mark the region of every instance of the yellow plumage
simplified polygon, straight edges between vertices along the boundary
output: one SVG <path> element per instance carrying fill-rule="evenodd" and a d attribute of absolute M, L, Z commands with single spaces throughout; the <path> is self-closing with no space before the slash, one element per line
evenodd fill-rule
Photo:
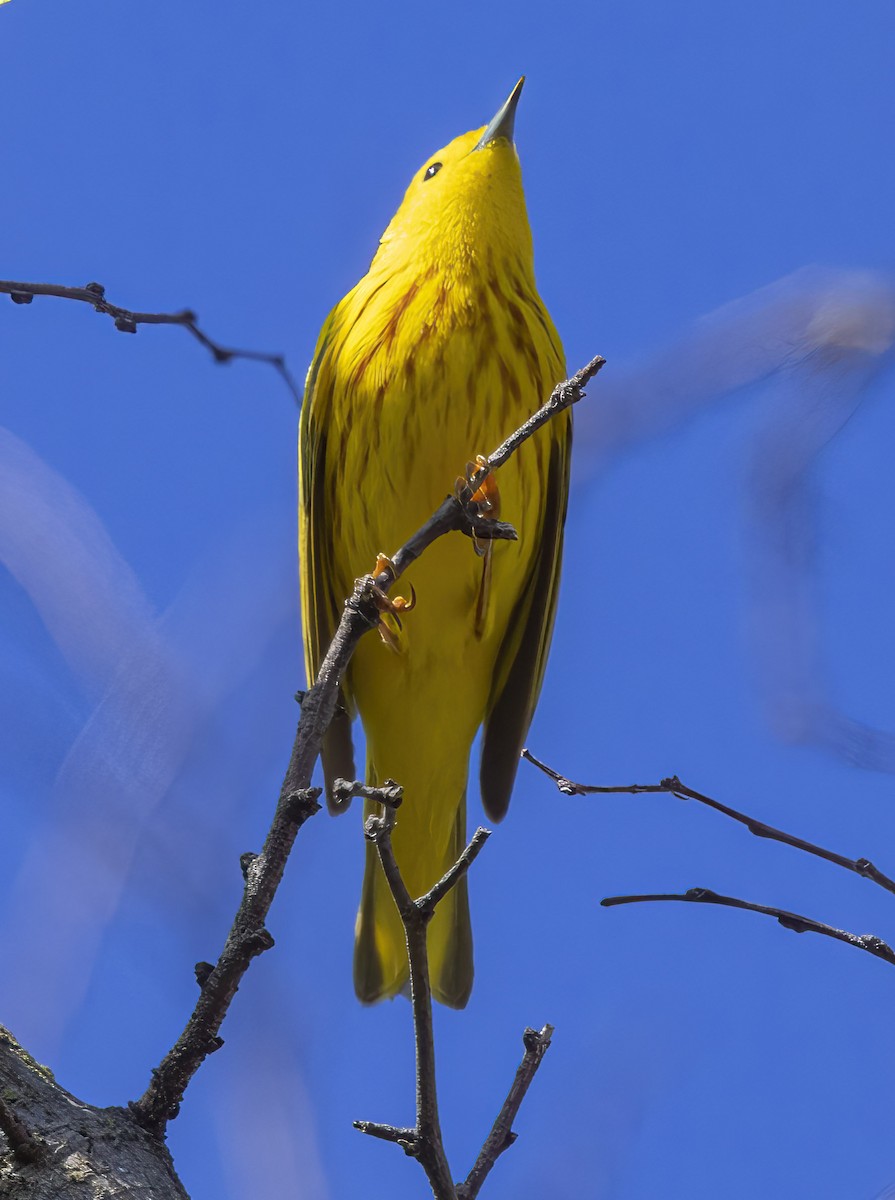
<path fill-rule="evenodd" d="M 300 429 L 300 554 L 306 666 L 313 681 L 355 577 L 371 569 L 379 552 L 391 553 L 432 514 L 468 460 L 491 450 L 541 404 L 565 372 L 561 343 L 535 288 L 532 245 L 511 125 L 522 80 L 488 129 L 464 134 L 433 156 L 414 177 L 365 277 L 333 310 L 322 329 L 308 378 Z M 484 724 L 481 784 L 484 809 L 496 820 L 506 811 L 519 756 L 540 688 L 555 611 L 568 480 L 571 422 L 565 413 L 530 439 L 496 475 L 501 519 L 515 524 L 519 541 L 493 543 L 482 558 L 464 536 L 452 533 L 432 546 L 401 580 L 403 592 L 414 586 L 419 605 L 402 621 L 395 652 L 372 634 L 361 641 L 344 682 L 345 713 L 331 725 L 322 753 L 326 778 L 354 775 L 349 713 L 359 712 L 366 733 L 368 782 L 395 778 L 406 790 L 392 842 L 410 894 L 421 895 L 446 871 L 465 845 L 465 802 L 470 750 L 478 729 Z M 356 931 L 355 987 L 365 1003 L 398 993 L 408 978 L 403 929 L 374 852 L 370 846 Z M 438 907 L 428 935 L 433 993 L 443 1003 L 462 1008 L 473 984 L 472 942 L 465 882 Z"/>

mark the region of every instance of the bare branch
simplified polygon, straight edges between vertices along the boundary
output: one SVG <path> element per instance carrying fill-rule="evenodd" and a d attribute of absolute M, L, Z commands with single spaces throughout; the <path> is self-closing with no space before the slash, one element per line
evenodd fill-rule
<path fill-rule="evenodd" d="M 774 918 L 785 928 L 797 933 L 814 932 L 846 943 L 895 965 L 895 953 L 889 945 L 873 934 L 854 934 L 804 916 L 773 907 L 761 905 L 733 897 L 725 896 L 703 888 L 693 888 L 682 894 L 648 894 L 610 897 L 602 899 L 601 906 L 608 907 L 634 903 L 675 901 L 693 903 L 704 903 L 735 908 L 766 915 Z"/>
<path fill-rule="evenodd" d="M 473 476 L 469 502 L 450 495 L 431 518 L 402 546 L 375 578 L 368 575 L 357 579 L 313 686 L 301 697 L 301 714 L 275 813 L 261 853 L 247 862 L 244 895 L 218 962 L 209 972 L 207 963 L 200 964 L 201 995 L 180 1037 L 153 1073 L 145 1093 L 130 1106 L 139 1124 L 162 1137 L 168 1121 L 177 1115 L 184 1091 L 206 1057 L 223 1044 L 218 1032 L 251 959 L 274 943 L 264 924 L 299 828 L 318 810 L 319 789 L 309 786 L 324 735 L 339 705 L 339 685 L 360 637 L 379 626 L 378 601 L 432 542 L 453 529 L 487 538 L 488 521 L 480 518 L 470 497 L 480 485 Z M 553 415 L 584 397 L 583 386 L 605 362 L 599 356 L 569 380 L 557 386 L 548 401 L 486 461 L 499 465 Z M 434 1103 L 434 1047 L 423 1047 L 432 1064 L 432 1097 Z M 465 870 L 478 851 L 469 847 Z M 461 875 L 461 869 L 442 891 L 446 892 Z M 451 1190 L 443 1194 L 453 1200 L 453 1185 L 447 1177 Z M 428 988 L 420 985 L 420 1005 Z M 429 999 L 429 1021 L 431 1033 L 431 995 Z M 423 924 L 422 944 L 425 951 L 425 928 Z"/>
<path fill-rule="evenodd" d="M 273 939 L 263 925 L 280 881 L 296 834 L 306 820 L 319 811 L 320 788 L 294 788 L 295 775 L 310 777 L 318 751 L 310 747 L 300 728 L 272 824 L 261 853 L 246 862 L 243 898 L 216 965 L 197 964 L 200 997 L 179 1039 L 152 1074 L 151 1082 L 142 1097 L 130 1106 L 139 1124 L 161 1137 L 168 1121 L 176 1117 L 186 1087 L 207 1056 L 223 1046 L 219 1031 L 238 987 L 252 959 L 273 946 Z"/>
<path fill-rule="evenodd" d="M 407 1153 L 418 1159 L 429 1180 L 435 1200 L 456 1200 L 456 1192 L 443 1144 L 438 1108 L 432 1004 L 428 959 L 427 931 L 432 910 L 426 912 L 419 902 L 411 898 L 399 870 L 391 840 L 395 817 L 394 809 L 385 809 L 382 816 L 368 818 L 365 828 L 366 836 L 375 843 L 384 872 L 404 925 L 410 973 L 410 990 L 415 1040 L 416 1064 L 416 1124 L 410 1139 L 392 1138 L 383 1131 L 392 1127 L 362 1122 L 354 1124 L 363 1131 L 400 1142 Z M 462 872 L 458 872 L 442 895 L 459 879 Z"/>
<path fill-rule="evenodd" d="M 353 1121 L 353 1127 L 368 1135 L 400 1145 L 409 1156 L 417 1157 L 417 1135 L 415 1129 L 407 1127 L 398 1127 L 370 1121 Z"/>
<path fill-rule="evenodd" d="M 527 748 L 522 748 L 521 757 L 535 766 L 555 782 L 559 791 L 566 795 L 611 794 L 622 793 L 631 794 L 654 793 L 665 793 L 671 790 L 662 783 L 655 785 L 614 785 L 608 786 L 586 785 L 574 782 L 558 773 L 533 755 Z"/>
<path fill-rule="evenodd" d="M 511 1126 L 551 1040 L 553 1027 L 546 1024 L 539 1032 L 529 1028 L 523 1034 L 525 1053 L 503 1106 L 466 1181 L 455 1188 L 444 1148 L 438 1113 L 431 993 L 428 964 L 427 927 L 437 905 L 467 872 L 491 833 L 480 827 L 456 862 L 426 895 L 412 900 L 400 873 L 390 838 L 395 822 L 394 809 L 387 809 L 382 816 L 372 816 L 366 821 L 366 834 L 376 845 L 384 872 L 404 925 L 410 971 L 410 987 L 416 1050 L 417 1104 L 416 1127 L 409 1129 L 365 1121 L 353 1122 L 360 1131 L 401 1145 L 407 1154 L 418 1159 L 425 1170 L 436 1200 L 473 1200 L 498 1158 L 516 1139 Z"/>
<path fill-rule="evenodd" d="M 474 1200 L 487 1176 L 501 1154 L 513 1144 L 517 1136 L 512 1130 L 512 1125 L 531 1083 L 550 1044 L 554 1030 L 548 1023 L 539 1032 L 529 1027 L 523 1032 L 524 1055 L 505 1101 L 486 1141 L 466 1180 L 457 1189 L 458 1200 Z"/>
<path fill-rule="evenodd" d="M 548 401 L 490 455 L 482 466 L 468 480 L 469 493 L 468 500 L 478 490 L 489 474 L 504 464 L 524 441 L 556 415 L 578 402 L 585 394 L 583 389 L 605 364 L 606 360 L 598 354 L 571 377 L 555 387 Z"/>
<path fill-rule="evenodd" d="M 431 914 L 437 905 L 466 873 L 491 835 L 491 831 L 479 826 L 470 842 L 454 864 L 426 895 L 415 901 L 422 912 Z"/>
<path fill-rule="evenodd" d="M 830 862 L 870 880 L 891 893 L 895 893 L 895 881 L 882 873 L 866 857 L 854 860 L 780 830 L 723 804 L 682 784 L 676 775 L 662 781 L 662 786 L 680 799 L 692 799 L 717 811 L 744 825 L 754 836 L 777 841 Z"/>
<path fill-rule="evenodd" d="M 868 879 L 891 893 L 895 893 L 895 881 L 881 872 L 867 858 L 851 859 L 780 830 L 721 803 L 684 785 L 676 775 L 662 780 L 659 784 L 606 786 L 586 785 L 570 781 L 539 760 L 525 748 L 521 755 L 553 780 L 564 795 L 665 793 L 681 799 L 690 799 L 713 809 L 745 826 L 754 836 L 777 841 L 825 860 Z"/>
<path fill-rule="evenodd" d="M 350 781 L 338 778 L 333 781 L 331 789 L 333 801 L 342 805 L 352 798 L 357 797 L 367 799 L 391 808 L 399 807 L 403 798 L 403 787 L 390 779 L 385 780 L 381 786 L 367 785 L 360 781 Z"/>
<path fill-rule="evenodd" d="M 198 327 L 196 314 L 188 309 L 170 313 L 134 312 L 106 301 L 104 285 L 92 282 L 81 288 L 62 285 L 7 281 L 0 280 L 0 294 L 8 294 L 15 304 L 30 304 L 35 296 L 46 296 L 72 300 L 90 304 L 96 311 L 111 317 L 118 331 L 135 334 L 139 325 L 174 325 L 184 328 L 211 353 L 216 362 L 224 364 L 239 359 L 266 363 L 274 368 L 288 387 L 296 403 L 300 405 L 302 397 L 301 390 L 289 370 L 283 355 L 222 346 Z"/>

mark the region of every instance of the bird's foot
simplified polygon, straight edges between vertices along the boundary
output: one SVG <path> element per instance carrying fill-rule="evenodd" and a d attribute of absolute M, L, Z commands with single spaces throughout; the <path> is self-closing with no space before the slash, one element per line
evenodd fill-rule
<path fill-rule="evenodd" d="M 489 473 L 482 481 L 469 500 L 467 506 L 477 518 L 488 520 L 498 520 L 500 511 L 500 495 L 497 483 L 493 473 Z M 468 462 L 466 466 L 466 477 L 457 477 L 455 494 L 462 503 L 464 496 L 469 494 L 476 473 L 489 465 L 487 458 L 482 455 L 477 455 L 474 462 Z M 483 557 L 490 545 L 490 541 L 482 541 L 473 534 L 472 539 L 475 552 L 479 557 Z"/>
<path fill-rule="evenodd" d="M 400 652 L 399 636 L 403 628 L 399 614 L 410 612 L 416 605 L 416 593 L 411 583 L 409 600 L 402 596 L 391 597 L 382 589 L 374 585 L 372 592 L 372 598 L 380 614 L 378 631 L 384 643 L 396 652 Z M 373 573 L 374 579 L 387 570 L 395 570 L 392 562 L 386 555 L 379 553 Z"/>

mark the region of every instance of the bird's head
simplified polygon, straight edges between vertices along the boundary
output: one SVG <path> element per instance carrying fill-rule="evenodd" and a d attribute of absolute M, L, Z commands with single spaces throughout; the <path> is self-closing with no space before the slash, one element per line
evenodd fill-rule
<path fill-rule="evenodd" d="M 522 77 L 488 126 L 460 135 L 430 157 L 415 174 L 396 213 L 383 236 L 375 262 L 390 266 L 413 264 L 452 271 L 474 262 L 484 262 L 505 254 L 531 262 L 531 238 L 523 193 L 520 165 L 513 138 L 515 112 L 524 81 Z"/>

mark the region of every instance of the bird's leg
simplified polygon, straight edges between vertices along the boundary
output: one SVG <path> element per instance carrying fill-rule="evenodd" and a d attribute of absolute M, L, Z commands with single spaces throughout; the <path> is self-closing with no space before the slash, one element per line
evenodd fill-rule
<path fill-rule="evenodd" d="M 410 600 L 402 596 L 391 597 L 380 588 L 374 585 L 372 592 L 372 597 L 380 615 L 378 631 L 384 643 L 396 652 L 400 651 L 398 636 L 403 628 L 399 614 L 409 612 L 416 606 L 416 595 L 412 584 L 410 584 Z M 379 552 L 372 575 L 374 579 L 387 570 L 394 571 L 393 562 L 384 554 Z"/>
<path fill-rule="evenodd" d="M 475 516 L 488 520 L 498 520 L 500 511 L 500 496 L 494 473 L 488 473 L 468 502 Z M 472 481 L 477 471 L 488 465 L 487 457 L 478 454 L 474 462 L 468 462 L 466 466 L 466 478 L 457 478 L 456 491 L 457 498 L 462 499 L 464 489 L 467 495 Z M 480 541 L 473 533 L 472 538 L 475 553 L 480 557 L 484 556 L 490 545 L 490 540 Z"/>

